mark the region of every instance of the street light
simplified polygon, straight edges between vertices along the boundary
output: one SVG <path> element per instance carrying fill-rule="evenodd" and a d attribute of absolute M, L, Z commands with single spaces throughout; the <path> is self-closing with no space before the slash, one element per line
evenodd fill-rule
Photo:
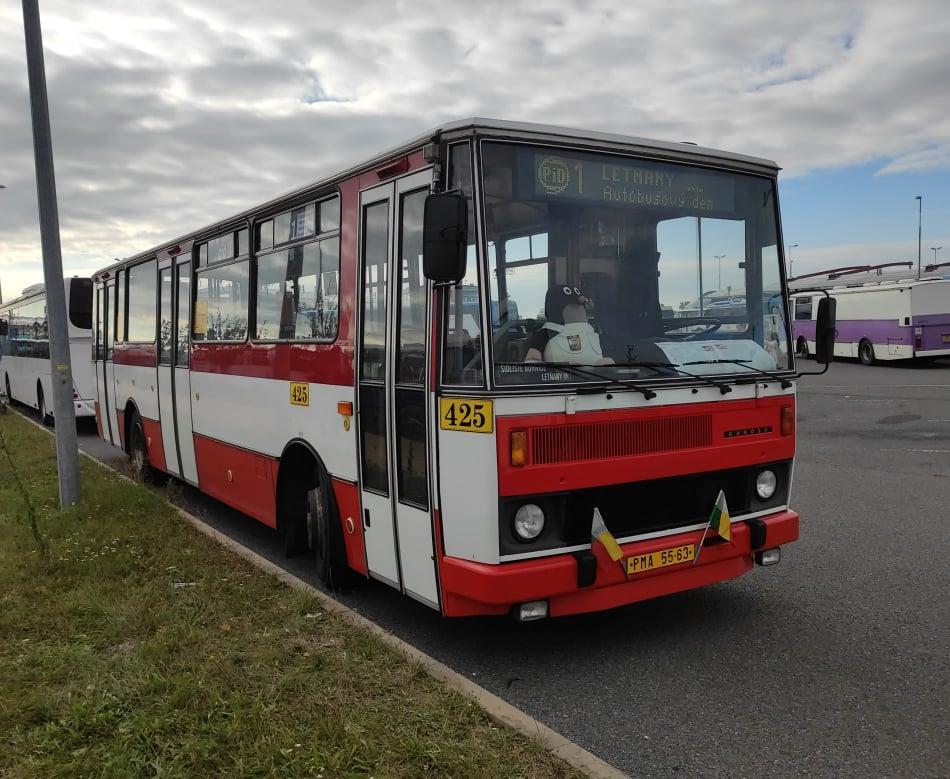
<path fill-rule="evenodd" d="M 918 217 L 918 269 L 917 278 L 919 281 L 921 274 L 921 247 L 922 225 L 922 195 L 918 195 L 914 197 L 918 202 L 919 210 Z"/>
<path fill-rule="evenodd" d="M 2 292 L 2 286 L 0 286 L 0 303 L 4 302 L 3 301 Z M 0 190 L 6 189 L 6 185 L 0 184 Z"/>
<path fill-rule="evenodd" d="M 937 247 L 930 247 L 931 249 L 934 253 L 934 264 L 936 267 L 937 263 L 937 252 L 942 249 L 942 245 Z"/>
<path fill-rule="evenodd" d="M 797 243 L 792 245 L 788 246 L 786 254 L 787 254 L 788 264 L 788 276 L 792 278 L 792 273 L 793 261 L 791 257 L 791 249 L 799 246 Z"/>
<path fill-rule="evenodd" d="M 714 259 L 717 259 L 718 263 L 718 288 L 721 292 L 722 287 L 721 280 L 721 260 L 727 255 L 722 254 L 720 255 L 714 255 Z"/>

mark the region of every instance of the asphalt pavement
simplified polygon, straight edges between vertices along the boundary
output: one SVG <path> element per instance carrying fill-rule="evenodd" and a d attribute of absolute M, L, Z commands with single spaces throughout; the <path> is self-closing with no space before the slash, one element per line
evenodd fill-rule
<path fill-rule="evenodd" d="M 933 366 L 834 364 L 825 376 L 804 378 L 799 382 L 798 452 L 791 505 L 802 514 L 802 540 L 784 549 L 781 564 L 720 585 L 602 613 L 524 624 L 498 619 L 449 620 L 373 581 L 339 597 L 348 605 L 633 776 L 707 776 L 809 775 L 950 776 L 950 607 L 950 360 Z M 205 521 L 309 582 L 316 581 L 306 560 L 285 560 L 275 532 L 188 487 L 171 490 L 175 500 Z M 82 427 L 81 447 L 105 460 L 121 459 L 121 453 L 95 438 L 95 427 Z"/>

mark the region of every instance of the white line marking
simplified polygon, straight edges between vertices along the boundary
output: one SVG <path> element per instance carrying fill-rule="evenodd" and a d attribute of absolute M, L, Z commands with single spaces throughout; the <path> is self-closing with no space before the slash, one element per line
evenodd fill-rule
<path fill-rule="evenodd" d="M 950 454 L 950 449 L 921 449 L 899 448 L 880 448 L 879 451 L 903 452 L 920 453 L 941 453 Z"/>

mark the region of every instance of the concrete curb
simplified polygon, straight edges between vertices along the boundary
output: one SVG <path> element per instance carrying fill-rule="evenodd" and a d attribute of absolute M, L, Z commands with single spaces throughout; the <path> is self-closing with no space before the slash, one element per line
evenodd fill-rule
<path fill-rule="evenodd" d="M 238 556 L 292 588 L 315 597 L 327 611 L 333 612 L 352 625 L 371 633 L 436 679 L 469 698 L 482 708 L 492 720 L 530 738 L 547 751 L 587 776 L 608 779 L 625 779 L 626 775 L 554 730 L 356 612 L 321 590 L 288 572 L 276 564 L 237 542 L 183 509 L 169 503 L 182 519 Z M 133 481 L 115 468 L 80 449 L 80 454 L 101 467 L 128 481 Z M 21 412 L 20 416 L 50 435 L 52 431 Z"/>

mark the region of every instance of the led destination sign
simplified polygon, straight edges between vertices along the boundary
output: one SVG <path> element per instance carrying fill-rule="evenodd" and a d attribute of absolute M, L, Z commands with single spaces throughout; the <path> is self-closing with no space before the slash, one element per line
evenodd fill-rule
<path fill-rule="evenodd" d="M 610 158 L 532 152 L 521 154 L 520 165 L 523 183 L 526 163 L 532 164 L 532 191 L 535 198 L 550 200 L 567 200 L 620 206 L 680 209 L 699 212 L 733 212 L 735 207 L 734 182 L 730 176 L 704 174 L 685 167 L 644 161 L 617 162 Z"/>

